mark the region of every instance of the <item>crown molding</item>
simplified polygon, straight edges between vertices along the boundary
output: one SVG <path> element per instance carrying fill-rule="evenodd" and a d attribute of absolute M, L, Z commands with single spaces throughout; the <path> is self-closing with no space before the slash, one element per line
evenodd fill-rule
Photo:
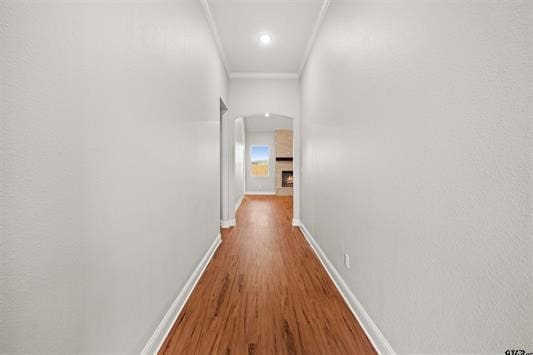
<path fill-rule="evenodd" d="M 226 72 L 227 76 L 229 77 L 231 72 L 229 66 L 222 44 L 218 31 L 216 24 L 209 5 L 207 0 L 199 0 L 202 6 L 208 23 L 214 40 L 222 62 Z"/>
<path fill-rule="evenodd" d="M 220 57 L 228 77 L 236 79 L 298 79 L 306 65 L 307 61 L 315 42 L 320 28 L 323 22 L 325 15 L 330 4 L 331 0 L 323 0 L 321 8 L 315 22 L 297 73 L 272 73 L 250 72 L 231 72 L 228 60 L 225 54 L 221 39 L 211 10 L 207 0 L 199 0 L 202 6 Z"/>
<path fill-rule="evenodd" d="M 298 79 L 299 77 L 298 73 L 281 73 L 259 72 L 233 72 L 228 76 L 232 79 Z"/>
<path fill-rule="evenodd" d="M 316 20 L 305 50 L 304 54 L 301 61 L 298 71 L 298 75 L 301 75 L 303 70 L 304 69 L 312 49 L 314 45 L 320 28 L 323 22 L 325 15 L 330 4 L 331 0 L 323 0 L 321 8 Z"/>

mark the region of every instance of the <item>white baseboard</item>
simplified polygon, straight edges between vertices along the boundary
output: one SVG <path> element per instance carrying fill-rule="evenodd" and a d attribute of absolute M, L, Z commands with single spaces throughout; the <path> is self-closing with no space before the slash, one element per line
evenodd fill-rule
<path fill-rule="evenodd" d="M 232 220 L 221 220 L 220 224 L 221 228 L 228 228 L 236 226 L 236 220 L 234 219 L 230 219 Z"/>
<path fill-rule="evenodd" d="M 207 251 L 198 265 L 190 276 L 185 285 L 179 293 L 169 309 L 152 335 L 143 349 L 141 354 L 145 355 L 157 353 L 165 340 L 175 322 L 193 290 L 221 242 L 221 234 L 219 233 L 212 244 Z"/>
<path fill-rule="evenodd" d="M 276 192 L 271 192 L 255 191 L 247 191 L 246 190 L 245 195 L 276 195 Z"/>
<path fill-rule="evenodd" d="M 330 261 L 304 225 L 300 220 L 299 222 L 299 227 L 304 236 L 319 259 L 342 296 L 352 312 L 358 321 L 376 350 L 380 354 L 395 354 L 395 353 L 392 347 L 356 297 L 340 275 L 334 266 Z"/>
<path fill-rule="evenodd" d="M 240 206 L 243 200 L 244 196 L 244 194 L 237 202 L 235 205 L 234 212 L 236 212 Z"/>
<path fill-rule="evenodd" d="M 301 221 L 299 219 L 293 218 L 292 221 L 292 226 L 299 226 L 301 225 Z"/>

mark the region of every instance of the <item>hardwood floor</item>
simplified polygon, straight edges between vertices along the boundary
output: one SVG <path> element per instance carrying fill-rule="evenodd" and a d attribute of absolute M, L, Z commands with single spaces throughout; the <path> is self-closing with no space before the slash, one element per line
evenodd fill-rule
<path fill-rule="evenodd" d="M 372 346 L 298 228 L 292 228 L 292 198 L 272 196 L 246 196 L 238 210 L 236 228 L 222 230 L 223 241 L 196 287 L 160 350 L 160 354 L 376 354 Z"/>

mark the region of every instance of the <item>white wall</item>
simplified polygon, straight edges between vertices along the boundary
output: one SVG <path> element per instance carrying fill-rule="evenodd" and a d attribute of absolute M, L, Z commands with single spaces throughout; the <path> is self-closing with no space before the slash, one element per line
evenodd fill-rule
<path fill-rule="evenodd" d="M 297 114 L 298 97 L 299 83 L 298 79 L 232 79 L 229 81 L 228 94 L 231 102 L 230 106 L 229 115 L 233 117 L 248 116 L 256 114 L 263 114 L 267 112 L 290 117 L 295 118 Z"/>
<path fill-rule="evenodd" d="M 245 125 L 244 118 L 240 117 L 240 118 L 235 119 L 235 123 L 234 130 L 235 143 L 234 176 L 235 181 L 234 198 L 234 205 L 237 205 L 241 199 L 244 195 L 245 189 L 245 162 L 246 158 L 245 147 Z"/>
<path fill-rule="evenodd" d="M 292 130 L 294 120 L 283 116 L 270 115 L 269 117 L 265 117 L 265 115 L 259 115 L 255 116 L 250 116 L 245 118 L 246 126 L 246 132 L 254 131 L 259 132 L 272 131 L 280 129 Z"/>
<path fill-rule="evenodd" d="M 275 182 L 276 173 L 275 166 L 276 151 L 275 142 L 275 134 L 273 130 L 268 132 L 246 132 L 246 190 L 250 193 L 276 193 Z M 270 155 L 269 176 L 263 177 L 252 176 L 250 172 L 251 170 L 251 164 L 250 147 L 253 145 L 268 145 L 270 148 Z"/>
<path fill-rule="evenodd" d="M 1 185 L 0 352 L 12 353 L 139 353 L 191 273 L 217 235 L 219 222 L 219 95 L 225 96 L 226 78 L 199 2 L 190 1 L 137 3 L 25 2 L 0 2 L 1 129 L 0 133 Z"/>
<path fill-rule="evenodd" d="M 466 1 L 457 2 L 385 1 L 332 1 L 301 80 L 302 172 L 302 220 L 395 350 L 401 353 L 501 353 L 508 349 L 533 349 L 531 306 L 532 282 L 531 166 L 530 147 L 533 138 L 527 122 L 532 117 L 532 2 Z M 343 267 L 343 253 L 351 255 L 350 271 Z"/>

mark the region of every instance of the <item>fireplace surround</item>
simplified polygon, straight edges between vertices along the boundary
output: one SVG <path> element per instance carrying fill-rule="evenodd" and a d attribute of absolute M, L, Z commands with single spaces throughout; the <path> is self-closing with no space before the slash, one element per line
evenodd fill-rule
<path fill-rule="evenodd" d="M 292 196 L 293 194 L 293 150 L 293 134 L 292 130 L 275 130 L 276 151 L 275 173 L 276 175 L 276 194 L 280 196 Z"/>
<path fill-rule="evenodd" d="M 293 187 L 293 171 L 282 171 L 282 187 Z"/>

